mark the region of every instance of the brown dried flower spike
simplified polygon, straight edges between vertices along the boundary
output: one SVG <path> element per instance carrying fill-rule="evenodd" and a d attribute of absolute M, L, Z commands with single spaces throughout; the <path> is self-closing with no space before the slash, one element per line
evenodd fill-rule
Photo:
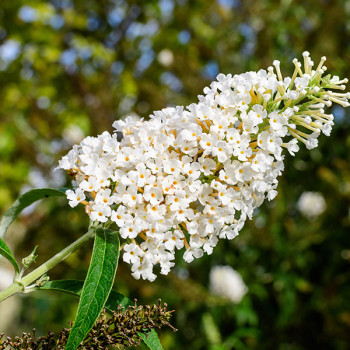
<path fill-rule="evenodd" d="M 102 313 L 101 316 L 96 323 L 78 349 L 91 350 L 103 350 L 112 345 L 133 346 L 138 346 L 142 340 L 142 334 L 147 335 L 153 329 L 159 329 L 163 326 L 168 326 L 174 331 L 178 331 L 169 322 L 174 311 L 168 311 L 166 302 L 162 307 L 160 299 L 158 305 L 148 306 L 150 305 L 138 306 L 135 299 L 135 305 L 131 306 L 126 309 L 120 306 L 116 311 L 113 311 L 112 316 L 107 317 L 105 309 Z M 34 328 L 32 333 L 23 333 L 21 337 L 16 336 L 14 340 L 9 337 L 5 340 L 2 339 L 4 335 L 0 333 L 0 350 L 11 349 L 18 350 L 27 349 L 35 350 L 39 349 L 46 350 L 64 350 L 69 335 L 70 329 L 65 328 L 57 335 L 50 331 L 47 336 L 36 338 Z"/>

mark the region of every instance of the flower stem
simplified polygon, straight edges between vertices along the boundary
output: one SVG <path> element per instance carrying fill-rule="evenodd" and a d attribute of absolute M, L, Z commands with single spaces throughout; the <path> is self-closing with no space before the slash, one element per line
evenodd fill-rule
<path fill-rule="evenodd" d="M 19 280 L 15 280 L 9 287 L 0 293 L 0 303 L 4 300 L 17 293 L 23 292 L 27 286 L 31 284 L 48 271 L 67 258 L 71 254 L 75 251 L 84 243 L 94 236 L 95 228 L 90 228 L 87 233 L 86 233 L 74 242 L 33 271 Z"/>

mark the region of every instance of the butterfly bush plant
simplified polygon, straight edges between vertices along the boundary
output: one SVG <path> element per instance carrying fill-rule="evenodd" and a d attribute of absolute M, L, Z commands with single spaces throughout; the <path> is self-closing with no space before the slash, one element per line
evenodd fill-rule
<path fill-rule="evenodd" d="M 8 226 L 25 206 L 45 196 L 66 194 L 71 208 L 82 204 L 91 222 L 87 233 L 34 271 L 24 276 L 23 272 L 33 257 L 26 258 L 21 271 L 12 253 L 1 239 L 0 252 L 14 264 L 16 272 L 13 284 L 0 294 L 0 301 L 18 292 L 42 289 L 74 290 L 80 297 L 76 320 L 69 335 L 66 349 L 76 349 L 93 326 L 104 306 L 112 304 L 118 305 L 123 297 L 111 291 L 120 251 L 123 261 L 131 265 L 131 274 L 137 279 L 156 280 L 154 266 L 159 265 L 161 274 L 167 274 L 174 265 L 175 251 L 181 250 L 183 258 L 188 264 L 205 253 L 211 254 L 219 239 L 232 239 L 237 236 L 245 222 L 266 199 L 271 200 L 277 195 L 278 176 L 283 173 L 285 153 L 295 155 L 302 143 L 309 149 L 317 147 L 319 134 L 330 135 L 334 118 L 332 114 L 327 114 L 325 108 L 335 103 L 348 108 L 350 94 L 341 92 L 348 80 L 325 74 L 324 56 L 316 67 L 307 52 L 303 52 L 303 63 L 293 60 L 295 68 L 292 77 L 282 77 L 280 62 L 275 60 L 269 69 L 232 76 L 220 74 L 198 98 L 198 102 L 185 107 L 166 108 L 153 113 L 148 120 L 134 120 L 130 117 L 114 122 L 112 134 L 107 131 L 96 137 L 87 137 L 60 160 L 59 166 L 73 176 L 73 188 L 65 191 L 52 189 L 33 190 L 20 198 L 2 219 L 0 235 L 4 236 Z M 69 281 L 47 281 L 46 272 L 91 238 L 95 239 L 91 262 L 85 282 L 77 287 Z"/>

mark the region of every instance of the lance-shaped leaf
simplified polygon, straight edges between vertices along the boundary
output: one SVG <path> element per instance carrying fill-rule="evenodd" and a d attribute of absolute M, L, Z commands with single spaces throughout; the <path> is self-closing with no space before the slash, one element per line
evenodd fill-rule
<path fill-rule="evenodd" d="M 105 305 L 111 291 L 115 276 L 119 255 L 119 239 L 116 232 L 106 229 L 97 229 L 96 232 L 94 246 L 89 269 L 86 277 L 81 295 L 76 318 L 68 339 L 65 350 L 75 350 L 83 340 L 95 323 Z"/>
<path fill-rule="evenodd" d="M 84 281 L 78 280 L 57 280 L 53 281 L 46 282 L 42 287 L 36 288 L 39 290 L 47 290 L 58 291 L 74 295 L 79 297 L 83 288 Z M 117 310 L 118 306 L 120 305 L 124 307 L 127 307 L 133 304 L 132 301 L 123 295 L 113 290 L 112 289 L 104 307 L 110 311 Z"/>
<path fill-rule="evenodd" d="M 20 196 L 14 203 L 5 213 L 1 219 L 0 226 L 0 238 L 4 238 L 7 230 L 11 223 L 14 221 L 21 211 L 38 200 L 54 196 L 65 196 L 66 188 L 59 189 L 43 188 L 41 189 L 34 189 L 27 192 Z"/>
<path fill-rule="evenodd" d="M 59 280 L 55 281 L 51 281 L 44 284 L 45 285 L 36 289 L 41 290 L 49 290 L 58 291 L 71 294 L 76 296 L 80 296 L 83 286 L 84 281 L 74 280 Z M 112 290 L 104 307 L 110 311 L 117 310 L 119 305 L 126 307 L 133 305 L 132 301 L 118 292 Z M 143 345 L 143 348 L 147 347 L 152 350 L 164 350 L 160 342 L 157 332 L 153 328 L 148 335 L 141 333 L 138 334 L 142 337 L 144 344 L 140 344 L 140 349 Z"/>
<path fill-rule="evenodd" d="M 142 338 L 144 343 L 148 346 L 149 349 L 154 350 L 163 350 L 163 348 L 160 342 L 157 332 L 153 329 L 152 329 L 150 333 L 147 335 L 140 333 L 142 334 L 140 334 Z"/>
<path fill-rule="evenodd" d="M 3 240 L 0 237 L 0 255 L 4 256 L 13 266 L 17 274 L 18 272 L 19 274 L 19 267 L 15 258 L 11 251 Z"/>

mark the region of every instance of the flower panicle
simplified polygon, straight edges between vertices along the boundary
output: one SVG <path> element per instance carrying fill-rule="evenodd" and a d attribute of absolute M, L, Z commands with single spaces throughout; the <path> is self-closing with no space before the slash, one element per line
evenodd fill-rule
<path fill-rule="evenodd" d="M 272 200 L 277 194 L 278 177 L 284 171 L 284 160 L 286 151 L 292 155 L 299 151 L 299 143 L 305 144 L 309 150 L 318 146 L 318 137 L 322 134 L 329 136 L 334 122 L 334 116 L 325 110 L 334 103 L 348 108 L 350 94 L 343 91 L 348 80 L 325 74 L 327 68 L 323 65 L 327 59 L 323 56 L 316 67 L 308 52 L 303 52 L 303 62 L 293 59 L 294 71 L 291 77 L 283 77 L 278 60 L 268 69 L 236 75 L 219 74 L 198 98 L 198 102 L 185 107 L 166 108 L 153 112 L 149 120 L 135 120 L 131 117 L 113 122 L 114 133 L 105 132 L 96 137 L 87 137 L 60 160 L 59 166 L 72 174 L 77 188 L 65 192 L 72 208 L 82 203 L 91 220 L 106 225 L 113 224 L 117 226 L 123 241 L 123 260 L 131 265 L 132 274 L 136 279 L 143 278 L 152 281 L 156 278 L 153 268 L 159 263 L 162 274 L 167 274 L 174 265 L 175 251 L 184 249 L 183 259 L 190 262 L 206 253 L 211 254 L 219 239 L 232 239 L 238 235 L 246 220 L 252 218 L 254 209 L 260 206 L 265 199 Z"/>

